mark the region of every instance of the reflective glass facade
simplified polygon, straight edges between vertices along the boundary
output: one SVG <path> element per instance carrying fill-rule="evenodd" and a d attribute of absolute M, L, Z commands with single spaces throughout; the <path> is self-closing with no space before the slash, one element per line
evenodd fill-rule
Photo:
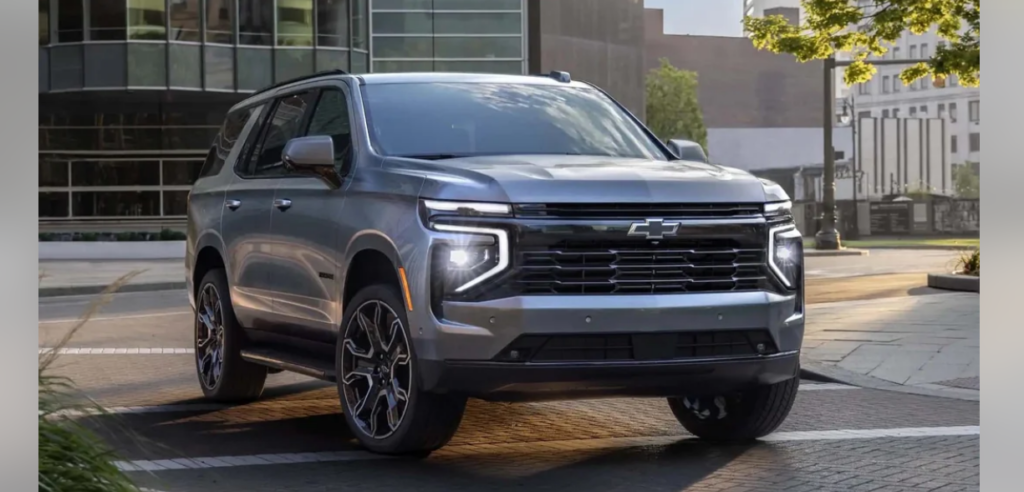
<path fill-rule="evenodd" d="M 617 39 L 613 32 L 624 29 L 611 18 L 591 30 L 589 16 L 576 16 L 593 4 L 592 0 L 556 0 L 567 8 L 566 15 L 540 14 L 539 0 L 39 0 L 40 205 L 41 229 L 58 223 L 147 221 L 184 222 L 184 199 L 194 178 L 194 167 L 204 159 L 228 108 L 254 91 L 280 81 L 319 71 L 342 69 L 352 73 L 407 71 L 451 71 L 519 74 L 557 69 L 572 70 L 574 78 L 599 81 L 608 77 L 608 49 L 579 49 L 595 45 L 593 39 Z M 603 0 L 609 2 L 643 8 L 634 0 Z M 561 67 L 554 65 L 584 58 L 587 64 Z M 565 57 L 556 54 L 565 44 Z"/>

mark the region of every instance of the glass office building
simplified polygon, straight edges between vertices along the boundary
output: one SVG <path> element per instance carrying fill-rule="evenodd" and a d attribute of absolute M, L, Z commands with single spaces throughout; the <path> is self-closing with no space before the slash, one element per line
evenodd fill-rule
<path fill-rule="evenodd" d="M 573 52 L 556 59 L 602 58 L 610 51 L 601 45 L 624 30 L 622 18 L 600 20 L 607 25 L 586 27 L 591 20 L 567 13 L 541 28 L 539 0 L 39 0 L 39 210 L 41 230 L 112 230 L 180 227 L 184 222 L 186 196 L 227 109 L 256 90 L 279 81 L 324 70 L 341 69 L 354 73 L 408 71 L 445 71 L 519 74 L 559 68 L 542 66 L 539 55 L 530 63 L 528 53 L 541 53 L 540 40 L 552 39 Z M 642 13 L 642 3 L 631 0 L 602 0 L 603 5 L 611 2 Z M 583 10 L 590 0 L 558 0 L 558 4 Z M 642 23 L 634 26 L 631 38 L 642 37 Z M 608 78 L 607 68 L 594 76 Z"/>

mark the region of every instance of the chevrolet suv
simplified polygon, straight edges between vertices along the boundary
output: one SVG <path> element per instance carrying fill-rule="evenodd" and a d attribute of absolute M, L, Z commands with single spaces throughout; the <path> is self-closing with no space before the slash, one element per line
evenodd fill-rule
<path fill-rule="evenodd" d="M 458 428 L 468 397 L 507 402 L 612 397 L 664 397 L 681 426 L 698 437 L 718 441 L 747 441 L 772 433 L 789 413 L 796 394 L 804 323 L 802 244 L 786 193 L 777 185 L 736 169 L 680 159 L 633 115 L 602 90 L 560 72 L 541 76 L 462 74 L 349 74 L 333 71 L 289 81 L 258 92 L 230 109 L 188 199 L 187 288 L 195 314 L 195 359 L 199 383 L 207 399 L 242 402 L 260 397 L 268 374 L 289 371 L 336 383 L 346 423 L 364 448 L 384 454 L 426 454 L 445 445 Z"/>

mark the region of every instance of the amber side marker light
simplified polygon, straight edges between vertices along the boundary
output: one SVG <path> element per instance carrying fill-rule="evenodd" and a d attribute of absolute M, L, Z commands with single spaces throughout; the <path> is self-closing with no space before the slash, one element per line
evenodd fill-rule
<path fill-rule="evenodd" d="M 408 311 L 413 312 L 413 307 L 409 287 L 405 270 L 402 266 L 399 270 L 403 288 L 405 300 L 407 307 Z"/>

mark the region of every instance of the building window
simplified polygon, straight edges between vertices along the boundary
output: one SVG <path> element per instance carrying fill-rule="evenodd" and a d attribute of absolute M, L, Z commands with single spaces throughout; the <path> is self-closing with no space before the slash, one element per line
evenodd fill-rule
<path fill-rule="evenodd" d="M 899 108 L 894 108 L 892 111 L 892 117 L 895 118 L 899 118 L 899 114 L 900 110 Z"/>
<path fill-rule="evenodd" d="M 975 132 L 969 134 L 969 152 L 980 152 L 980 133 Z"/>
<path fill-rule="evenodd" d="M 122 40 L 126 39 L 126 27 L 127 21 L 126 2 L 122 0 L 91 0 L 89 8 L 89 36 L 91 41 L 101 41 Z"/>
<path fill-rule="evenodd" d="M 917 45 L 911 45 L 910 48 L 910 59 L 917 59 Z"/>
<path fill-rule="evenodd" d="M 235 2 L 231 0 L 225 1 L 209 1 L 205 2 L 206 8 L 206 43 L 229 44 L 235 44 L 235 37 L 233 28 L 234 20 L 236 14 L 235 7 Z"/>
<path fill-rule="evenodd" d="M 899 46 L 895 46 L 892 50 L 894 60 L 895 59 L 900 59 L 900 55 L 901 49 Z"/>
<path fill-rule="evenodd" d="M 890 116 L 890 110 L 888 109 L 884 109 L 882 112 L 882 118 L 889 118 Z"/>
<path fill-rule="evenodd" d="M 899 77 L 900 76 L 893 76 L 892 81 L 892 92 L 897 93 L 901 92 L 902 82 Z"/>
<path fill-rule="evenodd" d="M 868 82 L 863 82 L 859 84 L 858 85 L 858 94 L 861 95 L 870 95 L 870 87 L 869 85 L 870 81 L 866 81 Z"/>
<path fill-rule="evenodd" d="M 923 105 L 919 107 L 919 112 L 923 118 L 928 116 L 928 107 L 925 105 Z"/>
<path fill-rule="evenodd" d="M 969 102 L 969 121 L 976 123 L 980 122 L 980 101 L 975 100 Z"/>
<path fill-rule="evenodd" d="M 953 123 L 957 122 L 958 117 L 957 110 L 957 104 L 955 103 L 950 103 L 949 106 L 949 117 L 951 122 Z"/>
<path fill-rule="evenodd" d="M 950 75 L 948 78 L 950 87 L 955 87 L 959 85 L 958 79 L 958 75 Z"/>
<path fill-rule="evenodd" d="M 313 46 L 313 0 L 293 0 L 289 2 L 277 1 L 277 46 Z"/>
<path fill-rule="evenodd" d="M 954 154 L 958 153 L 958 140 L 957 135 L 952 135 L 950 138 L 950 152 Z"/>
<path fill-rule="evenodd" d="M 239 45 L 273 46 L 274 3 L 266 0 L 240 0 L 238 12 Z"/>
<path fill-rule="evenodd" d="M 929 45 L 926 43 L 922 43 L 921 46 L 920 51 L 921 51 L 920 55 L 922 59 L 926 59 L 930 57 L 929 50 Z"/>
<path fill-rule="evenodd" d="M 199 42 L 201 39 L 200 31 L 201 27 L 201 0 L 175 0 L 170 3 L 170 25 L 171 29 L 169 39 L 172 41 L 182 41 Z"/>
<path fill-rule="evenodd" d="M 154 2 L 150 0 L 128 0 L 128 39 L 163 40 L 167 39 L 166 24 L 166 5 L 162 2 Z"/>
<path fill-rule="evenodd" d="M 909 117 L 914 118 L 917 116 L 917 109 L 916 107 L 912 107 L 910 108 L 909 109 Z"/>
<path fill-rule="evenodd" d="M 882 85 L 883 93 L 890 93 L 891 83 L 891 77 L 889 76 L 883 76 L 883 81 Z"/>
<path fill-rule="evenodd" d="M 352 0 L 352 48 L 356 50 L 369 51 L 369 9 L 368 0 Z M 366 57 L 353 56 L 353 70 L 357 70 L 357 63 L 366 69 L 363 71 L 368 71 L 368 61 Z"/>
<path fill-rule="evenodd" d="M 50 43 L 50 19 L 49 14 L 50 0 L 39 0 L 39 45 L 46 45 Z"/>
<path fill-rule="evenodd" d="M 944 103 L 940 103 L 937 107 L 938 117 L 941 118 L 945 118 L 946 114 L 946 106 Z"/>
<path fill-rule="evenodd" d="M 83 0 L 59 0 L 57 6 L 57 43 L 69 43 L 80 42 L 84 40 L 83 32 L 84 26 Z"/>
<path fill-rule="evenodd" d="M 349 47 L 349 0 L 317 0 L 317 46 L 344 47 Z"/>

